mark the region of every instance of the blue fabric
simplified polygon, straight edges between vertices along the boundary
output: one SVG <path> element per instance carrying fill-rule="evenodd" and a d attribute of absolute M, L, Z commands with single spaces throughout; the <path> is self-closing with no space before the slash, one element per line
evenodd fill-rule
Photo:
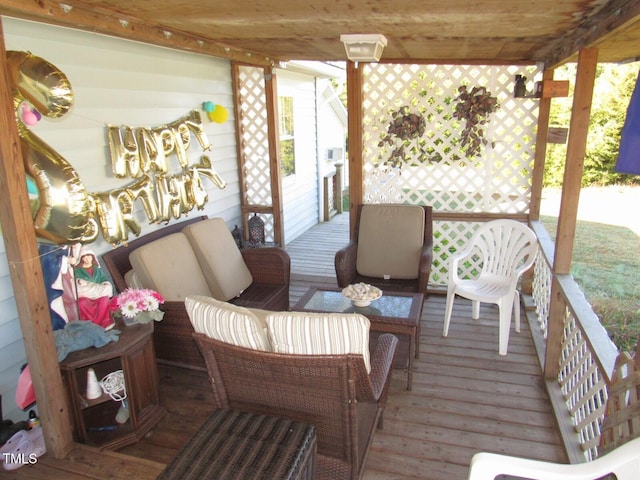
<path fill-rule="evenodd" d="M 62 296 L 63 291 L 53 287 L 54 284 L 60 273 L 62 258 L 67 255 L 67 248 L 49 244 L 38 243 L 38 247 L 41 263 L 45 288 L 49 305 L 51 305 L 55 299 Z M 50 308 L 50 312 L 53 329 L 56 330 L 64 328 L 66 324 L 65 319 L 60 316 L 57 312 Z"/>
<path fill-rule="evenodd" d="M 112 341 L 116 342 L 119 338 L 120 330 L 114 329 L 107 331 L 98 325 L 90 321 L 71 321 L 64 328 L 53 331 L 55 339 L 59 361 L 64 360 L 69 353 L 78 350 L 82 350 L 91 347 L 101 347 Z"/>
<path fill-rule="evenodd" d="M 625 123 L 622 130 L 619 150 L 619 154 L 615 169 L 619 173 L 635 174 L 640 175 L 640 71 L 628 108 Z"/>

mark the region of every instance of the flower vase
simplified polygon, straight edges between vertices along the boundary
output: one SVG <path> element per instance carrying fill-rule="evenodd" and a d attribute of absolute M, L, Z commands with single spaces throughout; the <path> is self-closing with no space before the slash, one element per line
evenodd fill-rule
<path fill-rule="evenodd" d="M 149 323 L 154 320 L 159 321 L 163 318 L 164 314 L 161 310 L 154 310 L 152 311 L 144 311 L 138 312 L 135 316 L 131 317 L 123 316 L 123 319 L 126 326 L 130 326 L 138 324 L 145 324 Z"/>
<path fill-rule="evenodd" d="M 129 317 L 123 316 L 122 319 L 125 325 L 126 326 L 130 326 L 137 325 L 138 323 L 135 317 Z"/>

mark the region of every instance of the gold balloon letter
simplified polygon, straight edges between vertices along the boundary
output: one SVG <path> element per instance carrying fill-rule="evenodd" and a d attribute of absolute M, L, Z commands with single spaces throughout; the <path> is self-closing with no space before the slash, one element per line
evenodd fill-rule
<path fill-rule="evenodd" d="M 125 189 L 116 189 L 106 192 L 93 194 L 103 236 L 106 241 L 113 245 L 126 241 L 128 237 L 128 230 L 131 230 L 136 236 L 140 234 L 141 228 L 132 216 L 133 208 L 133 201 Z"/>
<path fill-rule="evenodd" d="M 124 132 L 118 127 L 112 126 L 108 126 L 108 138 L 112 162 L 112 170 L 116 178 L 124 178 L 128 173 L 132 178 L 136 178 L 143 174 L 143 169 L 141 168 L 139 151 L 134 132 L 130 127 L 123 127 Z"/>

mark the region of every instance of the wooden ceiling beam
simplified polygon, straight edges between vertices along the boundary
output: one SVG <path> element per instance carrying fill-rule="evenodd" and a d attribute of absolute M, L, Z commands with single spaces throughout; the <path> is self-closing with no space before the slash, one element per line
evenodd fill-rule
<path fill-rule="evenodd" d="M 602 42 L 631 25 L 640 21 L 640 0 L 613 0 L 578 28 L 564 35 L 551 45 L 541 50 L 535 55 L 539 60 L 544 62 L 547 69 L 554 68 L 559 65 L 576 58 L 577 52 L 585 48 L 597 47 Z M 628 60 L 637 57 L 637 46 L 634 46 L 635 53 L 629 53 L 629 58 L 622 58 L 619 60 Z"/>
<path fill-rule="evenodd" d="M 169 48 L 197 53 L 263 66 L 273 66 L 279 63 L 280 59 L 272 58 L 261 54 L 240 49 L 212 41 L 206 38 L 156 24 L 150 24 L 144 20 L 130 16 L 118 15 L 104 9 L 94 7 L 90 9 L 50 0 L 0 0 L 0 14 L 8 16 L 97 33 Z"/>

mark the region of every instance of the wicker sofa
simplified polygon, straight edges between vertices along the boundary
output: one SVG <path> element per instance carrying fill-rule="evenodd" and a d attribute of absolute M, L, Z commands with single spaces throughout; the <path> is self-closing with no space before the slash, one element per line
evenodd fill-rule
<path fill-rule="evenodd" d="M 102 255 L 103 262 L 110 273 L 117 290 L 121 291 L 130 286 L 156 289 L 166 300 L 161 308 L 165 314 L 163 320 L 155 324 L 154 341 L 158 361 L 174 365 L 201 370 L 205 370 L 205 364 L 192 336 L 193 330 L 184 306 L 184 298 L 192 293 L 215 296 L 238 305 L 270 310 L 289 310 L 290 256 L 283 249 L 275 247 L 238 250 L 228 229 L 221 219 L 208 219 L 205 215 L 182 222 L 171 224 Z M 225 261 L 212 267 L 208 264 L 214 254 Z"/>
<path fill-rule="evenodd" d="M 320 314 L 293 312 L 274 312 L 246 309 L 210 298 L 190 295 L 184 303 L 195 329 L 194 338 L 204 357 L 213 390 L 215 407 L 282 417 L 315 425 L 317 434 L 317 479 L 361 479 L 376 427 L 381 427 L 398 339 L 390 334 L 381 335 L 373 346 L 369 342 L 369 320 L 358 314 Z"/>

